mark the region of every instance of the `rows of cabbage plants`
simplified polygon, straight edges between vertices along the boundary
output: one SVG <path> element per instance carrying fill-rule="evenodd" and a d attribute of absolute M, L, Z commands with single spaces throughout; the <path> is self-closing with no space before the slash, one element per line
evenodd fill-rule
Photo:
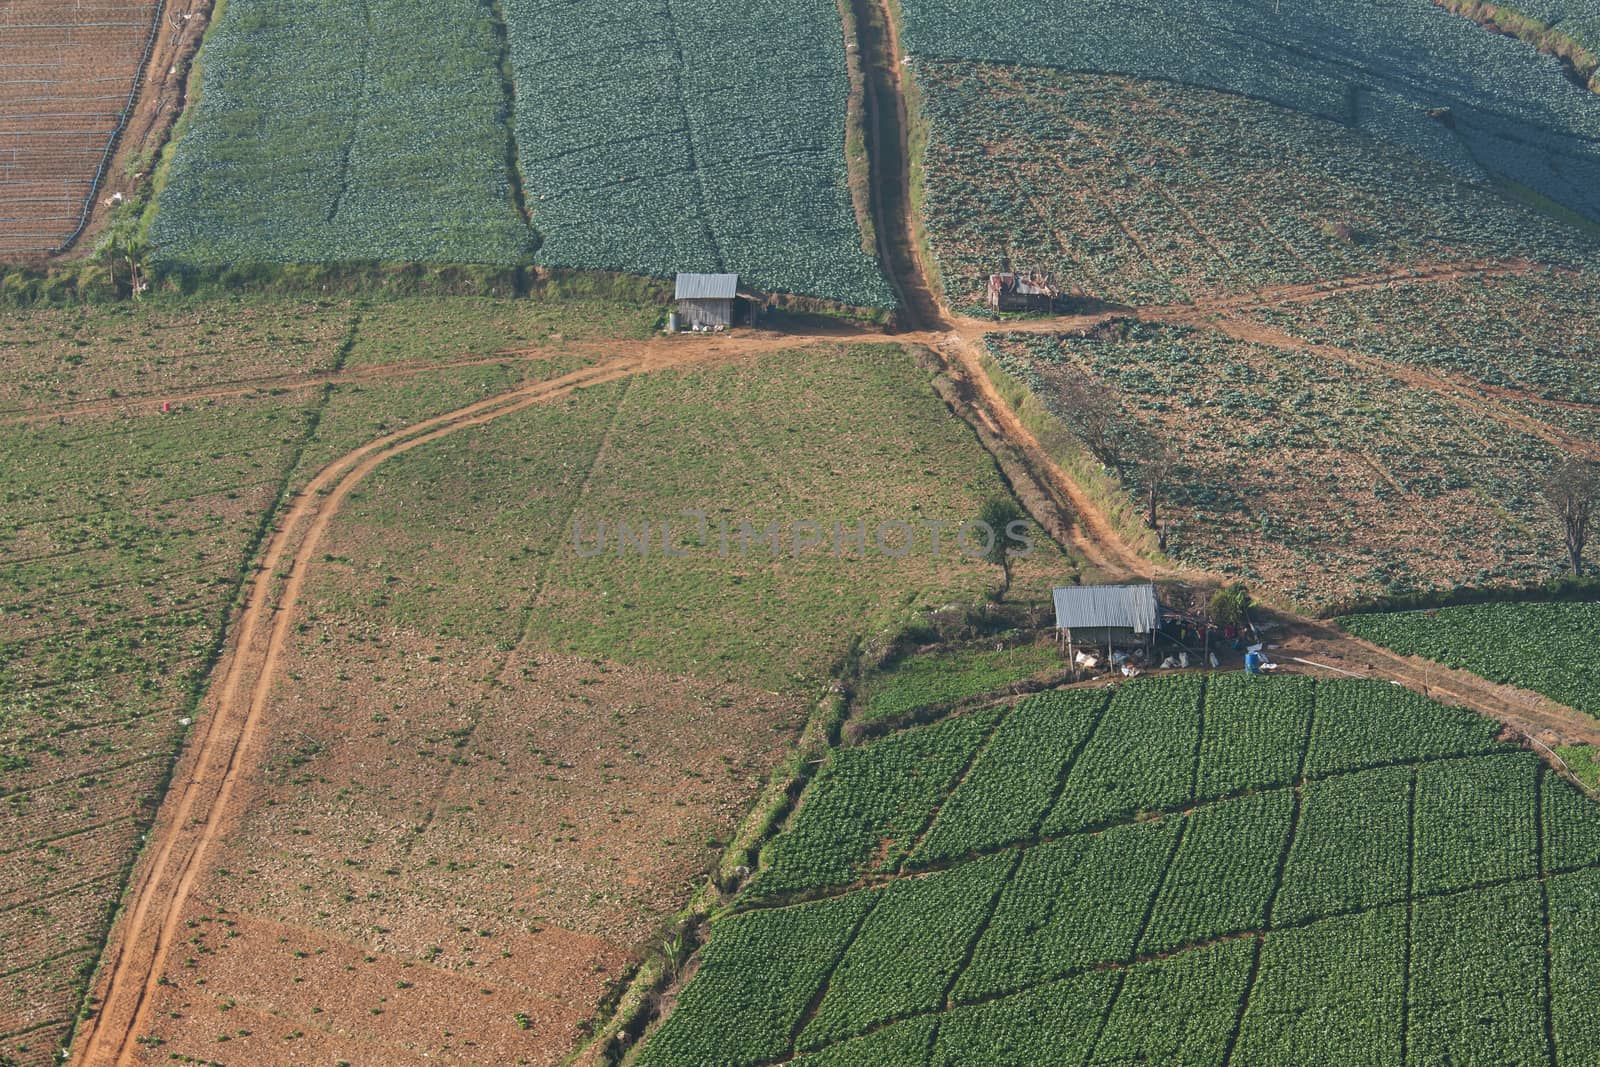
<path fill-rule="evenodd" d="M 481 0 L 448 0 L 424 7 L 392 0 L 230 0 L 205 39 L 199 101 L 183 123 L 151 233 L 161 259 L 186 264 L 370 261 L 511 264 L 530 260 L 534 238 L 514 203 L 507 104 L 492 13 Z"/>
<path fill-rule="evenodd" d="M 1445 590 L 1460 586 L 1543 581 L 1560 562 L 1560 536 L 1540 489 L 1538 469 L 1561 454 L 1531 426 L 1361 360 L 1239 340 L 1217 331 L 1132 322 L 1095 337 L 991 334 L 988 350 L 1004 370 L 1070 426 L 1074 413 L 1068 401 L 1087 379 L 1119 409 L 1130 438 L 1154 437 L 1170 444 L 1177 460 L 1163 491 L 1163 517 L 1170 553 L 1274 591 L 1310 610 L 1324 610 L 1377 594 Z M 1143 488 L 1141 467 L 1130 464 L 1123 481 L 1136 496 Z"/>
<path fill-rule="evenodd" d="M 1377 288 L 1332 295 L 1311 303 L 1258 311 L 1257 318 L 1312 342 L 1333 344 L 1390 361 L 1528 393 L 1528 400 L 1578 401 L 1589 406 L 1600 402 L 1600 342 L 1591 327 L 1592 310 L 1600 299 L 1600 274 L 1543 269 L 1525 276 L 1486 277 L 1470 276 L 1442 286 Z M 1594 435 L 1595 422 L 1571 417 L 1563 407 L 1528 404 L 1526 409 L 1588 437 Z"/>
<path fill-rule="evenodd" d="M 1069 287 L 1089 297 L 1130 304 L 1168 304 L 1205 293 L 1307 283 L 1444 260 L 1520 254 L 1577 263 L 1583 256 L 1582 240 L 1411 156 L 1396 153 L 1336 123 L 1254 100 L 1205 89 L 1045 70 L 927 60 L 916 65 L 928 129 L 924 214 L 935 261 L 949 302 L 967 312 L 989 314 L 982 304 L 988 273 L 1004 267 L 1053 270 Z"/>
<path fill-rule="evenodd" d="M 1027 839 L 1035 833 L 1055 801 L 1064 775 L 1099 719 L 1108 699 L 1101 693 L 1064 690 L 1034 696 L 1022 701 L 1001 725 L 983 755 L 943 806 L 909 862 L 913 866 L 924 866 Z"/>
<path fill-rule="evenodd" d="M 849 85 L 839 8 L 829 0 L 631 0 L 599 6 L 510 0 L 506 5 L 512 63 L 519 89 L 515 122 L 529 205 L 543 240 L 540 260 L 551 265 L 668 276 L 676 271 L 732 271 L 760 289 L 827 297 L 858 306 L 893 306 L 893 296 L 874 258 L 865 252 L 848 185 L 845 145 Z"/>
<path fill-rule="evenodd" d="M 1412 915 L 1407 1037 L 1408 1063 L 1474 1062 L 1504 1064 L 1555 1063 L 1555 1052 L 1547 1041 L 1543 995 L 1545 972 L 1544 904 L 1539 883 L 1531 881 L 1418 900 Z"/>
<path fill-rule="evenodd" d="M 1247 1064 L 1305 1063 L 1387 1065 L 1404 1063 L 1402 1019 L 1406 980 L 1406 909 L 1398 904 L 1272 932 L 1263 940 L 1258 976 L 1250 993 L 1235 1049 L 1234 1062 Z"/>
<path fill-rule="evenodd" d="M 1600 670 L 1595 666 L 1596 634 L 1600 632 L 1600 603 L 1497 603 L 1450 607 L 1436 610 L 1354 616 L 1339 620 L 1348 631 L 1404 655 L 1416 655 L 1502 683 L 1519 686 L 1594 715 L 1600 715 Z"/>
<path fill-rule="evenodd" d="M 1187 821 L 1181 845 L 1168 872 L 1140 947 L 1141 954 L 1159 952 L 1241 931 L 1263 928 L 1268 918 L 1268 908 L 1277 890 L 1277 866 L 1289 835 L 1294 808 L 1293 791 L 1279 790 L 1234 799 L 1198 809 Z"/>
<path fill-rule="evenodd" d="M 1413 891 L 1419 893 L 1457 889 L 1487 882 L 1529 877 L 1538 873 L 1537 801 L 1539 760 L 1529 753 L 1509 753 L 1456 761 L 1427 762 L 1417 769 L 1413 845 Z"/>
<path fill-rule="evenodd" d="M 1290 924 L 1311 918 L 1367 909 L 1406 898 L 1410 881 L 1412 767 L 1407 765 L 1343 774 L 1306 783 L 1294 841 L 1284 871 L 1282 888 L 1275 902 L 1273 916 L 1276 922 Z M 1329 856 L 1339 856 L 1339 863 L 1329 864 Z"/>
<path fill-rule="evenodd" d="M 1288 784 L 1296 780 L 1307 744 L 1316 683 L 1306 677 L 1256 677 L 1235 673 L 1212 676 L 1207 685 L 1202 715 L 1203 723 L 1196 794 L 1199 799 L 1229 796 L 1241 790 Z"/>
<path fill-rule="evenodd" d="M 1044 823 L 1044 833 L 1056 834 L 1134 815 L 1141 811 L 1171 808 L 1191 799 L 1200 722 L 1200 705 L 1204 684 L 1203 676 L 1189 675 L 1166 680 L 1140 680 L 1119 689 L 1069 776 L 1054 809 Z"/>
<path fill-rule="evenodd" d="M 788 1061 L 814 1067 L 1033 1062 L 1215 1062 L 1232 1046 L 1234 1062 L 1398 1062 L 1407 1041 L 1423 1062 L 1547 1062 L 1544 918 L 1548 885 L 1550 998 L 1556 1062 L 1576 1063 L 1600 1043 L 1588 1006 L 1600 968 L 1592 947 L 1593 915 L 1600 896 L 1600 808 L 1521 751 L 1494 742 L 1497 725 L 1382 684 L 1316 682 L 1310 748 L 1305 750 L 1307 693 L 1289 680 L 1243 680 L 1214 676 L 1201 715 L 1235 737 L 1244 770 L 1218 780 L 1248 782 L 1265 766 L 1254 748 L 1273 738 L 1318 776 L 1201 802 L 1186 810 L 1013 845 L 932 873 L 875 867 L 888 884 L 801 906 L 741 896 L 732 917 L 714 920 L 702 967 L 656 1035 L 646 1035 L 642 1064 L 754 1067 Z M 845 810 L 844 791 L 869 814 L 886 810 L 876 794 L 925 765 L 947 794 L 959 790 L 934 751 L 971 727 L 971 717 L 915 728 L 847 752 L 884 753 L 872 774 L 820 774 L 784 835 L 818 841 L 805 813 Z M 1120 702 L 1141 714 L 1152 751 L 1174 730 L 1195 750 L 1196 678 L 1170 678 L 1124 687 L 1091 730 L 1096 738 L 1112 723 Z M 1236 720 L 1251 702 L 1299 729 L 1241 734 Z M 1003 721 L 985 752 L 998 754 L 1006 729 L 1048 705 L 1032 699 Z M 816 863 L 834 878 L 827 853 L 773 848 L 766 856 Z M 1166 804 L 1165 783 L 1141 775 L 1147 812 Z M 1540 866 L 1535 804 L 1541 804 L 1544 839 Z M 1023 789 L 1018 802 L 1036 813 L 1037 796 Z"/>
<path fill-rule="evenodd" d="M 864 874 L 895 870 L 959 775 L 967 767 L 993 727 L 999 711 L 988 709 L 894 735 L 871 745 L 835 751 L 805 793 L 786 833 L 774 840 L 763 853 L 761 871 L 746 893 L 757 899 L 850 884 Z"/>
<path fill-rule="evenodd" d="M 1256 97 L 1351 127 L 1386 142 L 1389 149 L 1420 155 L 1465 178 L 1503 175 L 1573 209 L 1600 219 L 1600 99 L 1566 79 L 1557 62 L 1518 40 L 1492 34 L 1427 2 L 1373 4 L 1366 0 L 1331 0 L 1318 4 L 1267 4 L 1254 0 L 1179 0 L 1143 10 L 1133 20 L 1116 0 L 1093 0 L 1045 9 L 1021 0 L 903 0 L 904 43 L 913 56 L 944 57 L 1156 78 Z"/>

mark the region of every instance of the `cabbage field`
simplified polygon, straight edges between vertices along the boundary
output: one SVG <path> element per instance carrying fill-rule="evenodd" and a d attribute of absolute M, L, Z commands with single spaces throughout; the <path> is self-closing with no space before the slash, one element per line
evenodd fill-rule
<path fill-rule="evenodd" d="M 519 89 L 515 124 L 530 208 L 543 239 L 542 263 L 659 275 L 679 270 L 736 272 L 760 289 L 817 295 L 860 306 L 892 306 L 895 300 L 873 257 L 865 253 L 848 186 L 845 157 L 846 112 L 849 93 L 842 22 L 833 0 L 626 0 L 601 6 L 512 0 L 507 4 L 513 65 Z"/>
<path fill-rule="evenodd" d="M 1592 993 L 1599 985 L 1600 809 L 1529 753 L 1496 742 L 1497 724 L 1381 683 L 1221 675 L 1139 680 L 1112 691 L 1049 693 L 834 752 L 766 853 L 752 884 L 712 926 L 700 967 L 634 1062 L 641 1067 L 856 1067 L 1047 1063 L 1356 1064 L 1434 1063 L 1585 1064 L 1600 1047 Z M 1108 803 L 1107 782 L 1129 786 Z"/>
<path fill-rule="evenodd" d="M 1325 0 L 1319 3 L 1255 0 L 1176 0 L 1133 7 L 1115 0 L 1084 0 L 1067 5 L 1041 5 L 1019 0 L 902 0 L 904 45 L 913 57 L 974 60 L 1156 78 L 1251 96 L 1347 125 L 1440 164 L 1461 177 L 1504 176 L 1581 213 L 1600 220 L 1600 98 L 1567 80 L 1556 60 L 1513 38 L 1488 33 L 1426 0 Z M 1447 123 L 1429 113 L 1449 108 Z"/>
<path fill-rule="evenodd" d="M 927 60 L 915 64 L 928 130 L 923 216 L 947 301 L 964 312 L 981 314 L 987 275 L 1002 266 L 1051 270 L 1085 296 L 1127 304 L 1169 304 L 1220 291 L 1234 292 L 1357 276 L 1406 265 L 1485 257 L 1524 257 L 1573 264 L 1593 256 L 1592 244 L 1479 189 L 1463 185 L 1446 171 L 1326 119 L 1227 93 L 1150 80 L 1100 77 L 1042 69 Z"/>
<path fill-rule="evenodd" d="M 1357 615 L 1339 620 L 1352 633 L 1404 655 L 1416 655 L 1499 682 L 1538 692 L 1560 703 L 1600 717 L 1600 603 L 1493 603 L 1397 613 Z"/>
<path fill-rule="evenodd" d="M 1405 378 L 1403 369 L 1327 349 L 1304 350 L 1239 340 L 1220 331 L 1149 323 L 1128 323 L 1095 337 L 1022 333 L 989 335 L 988 348 L 1001 370 L 1059 416 L 1077 383 L 1087 381 L 1121 407 L 1129 436 L 1151 434 L 1176 449 L 1177 466 L 1163 497 L 1169 554 L 1273 589 L 1308 609 L 1327 610 L 1375 594 L 1543 581 L 1565 560 L 1561 539 L 1540 492 L 1537 473 L 1559 453 L 1521 414 Z M 1137 493 L 1142 475 L 1136 465 L 1123 475 Z"/>
<path fill-rule="evenodd" d="M 850 192 L 844 150 L 849 87 L 841 16 L 833 3 L 635 2 L 598 7 L 511 0 L 504 11 L 481 0 L 458 0 L 422 7 L 385 0 L 335 0 L 330 4 L 231 0 L 203 49 L 200 99 L 181 132 L 152 233 L 162 259 L 188 264 L 370 260 L 542 265 L 668 276 L 680 270 L 739 272 L 755 288 L 825 297 L 858 306 L 893 306 L 891 290 L 863 243 Z"/>
<path fill-rule="evenodd" d="M 200 98 L 180 127 L 168 178 L 151 233 L 162 259 L 189 264 L 374 260 L 511 264 L 530 259 L 535 241 L 514 203 L 506 103 L 492 13 L 480 0 L 448 0 L 422 7 L 393 0 L 230 0 L 207 37 L 201 56 Z"/>

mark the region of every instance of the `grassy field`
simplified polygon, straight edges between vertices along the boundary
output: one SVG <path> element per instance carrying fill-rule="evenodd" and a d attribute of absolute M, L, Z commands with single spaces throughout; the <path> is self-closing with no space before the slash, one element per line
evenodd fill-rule
<path fill-rule="evenodd" d="M 1351 616 L 1339 620 L 1349 632 L 1405 655 L 1416 655 L 1499 682 L 1538 692 L 1566 705 L 1600 717 L 1600 677 L 1594 673 L 1595 633 L 1600 624 L 1600 605 L 1589 603 L 1495 603 L 1449 607 L 1431 610 Z"/>
<path fill-rule="evenodd" d="M 0 819 L 8 832 L 6 875 L 0 887 L 0 939 L 9 947 L 0 998 L 0 1052 L 25 1065 L 55 1062 L 133 858 L 162 794 L 174 754 L 194 716 L 242 578 L 281 495 L 331 458 L 383 431 L 572 363 L 552 334 L 580 336 L 586 328 L 642 332 L 653 319 L 653 309 L 470 300 L 359 302 L 288 299 L 168 300 L 3 313 L 0 323 L 0 450 L 8 474 L 0 533 Z M 410 378 L 324 385 L 325 378 L 357 365 L 421 364 Z M 537 357 L 453 370 L 441 365 L 507 348 L 545 346 Z M 497 335 L 469 324 L 494 322 Z"/>
<path fill-rule="evenodd" d="M 349 499 L 320 548 L 256 759 L 238 797 L 238 825 L 197 887 L 187 919 L 233 931 L 164 986 L 156 1037 L 166 1050 L 202 1059 L 270 1057 L 291 1032 L 305 1054 L 349 1059 L 352 1047 L 376 1048 L 387 1062 L 450 1058 L 555 1064 L 583 1039 L 599 1003 L 686 905 L 851 645 L 950 603 L 979 601 L 1000 579 L 993 565 L 873 550 L 873 525 L 886 519 L 957 521 L 1005 487 L 990 458 L 932 390 L 929 372 L 897 345 L 816 345 L 597 385 L 409 451 L 380 467 Z M 804 548 L 719 552 L 718 520 L 759 529 L 809 518 L 823 524 L 869 521 L 866 554 Z M 673 521 L 689 506 L 710 512 L 710 535 L 697 545 L 687 522 L 675 556 L 611 551 L 591 553 L 596 524 Z M 1018 568 L 1012 597 L 1037 599 L 1070 568 L 1044 544 Z M 230 1039 L 222 1045 L 210 1021 L 228 1003 Z"/>
<path fill-rule="evenodd" d="M 835 752 L 767 853 L 751 887 L 713 924 L 697 970 L 631 1064 L 745 1067 L 784 1062 L 826 1066 L 1000 1062 L 1396 1063 L 1408 1048 L 1427 1062 L 1582 1062 L 1600 1035 L 1585 1006 L 1597 973 L 1586 915 L 1600 903 L 1600 810 L 1529 754 L 1495 742 L 1496 724 L 1382 684 L 1215 676 L 1136 681 L 1114 691 L 1050 693 Z"/>

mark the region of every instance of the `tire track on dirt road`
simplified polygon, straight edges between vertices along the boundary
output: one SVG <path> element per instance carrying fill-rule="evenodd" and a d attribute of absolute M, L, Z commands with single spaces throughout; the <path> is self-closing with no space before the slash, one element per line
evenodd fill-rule
<path fill-rule="evenodd" d="M 233 790 L 248 765 L 243 757 L 259 731 L 267 707 L 276 666 L 290 638 L 295 609 L 320 540 L 349 494 L 382 463 L 417 447 L 592 386 L 671 367 L 711 361 L 728 351 L 686 347 L 673 354 L 636 354 L 497 395 L 374 440 L 327 466 L 291 501 L 272 534 L 234 625 L 237 634 L 216 676 L 222 680 L 213 708 L 202 720 L 201 733 L 185 754 L 139 867 L 143 868 L 117 921 L 98 985 L 101 1005 L 80 1036 L 74 1062 L 97 1066 L 135 1062 L 135 1043 L 150 1021 L 166 958 L 180 934 L 183 910 L 200 874 L 208 847 L 220 836 Z"/>

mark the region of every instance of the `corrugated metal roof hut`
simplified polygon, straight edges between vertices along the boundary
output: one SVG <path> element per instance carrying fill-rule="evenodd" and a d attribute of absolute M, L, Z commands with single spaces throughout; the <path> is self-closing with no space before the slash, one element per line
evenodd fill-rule
<path fill-rule="evenodd" d="M 1053 312 L 1060 291 L 1054 275 L 1048 272 L 1031 272 L 1027 273 L 1000 273 L 990 275 L 987 296 L 987 305 L 998 311 L 1040 311 Z"/>
<path fill-rule="evenodd" d="M 738 294 L 738 274 L 714 274 L 680 273 L 676 277 L 675 300 L 683 327 L 690 330 L 696 327 L 729 327 L 733 324 L 734 302 Z"/>
<path fill-rule="evenodd" d="M 1149 645 L 1159 624 L 1160 610 L 1155 588 L 1152 584 L 1058 587 L 1053 590 L 1057 629 L 1064 633 L 1070 645 L 1126 647 Z"/>

